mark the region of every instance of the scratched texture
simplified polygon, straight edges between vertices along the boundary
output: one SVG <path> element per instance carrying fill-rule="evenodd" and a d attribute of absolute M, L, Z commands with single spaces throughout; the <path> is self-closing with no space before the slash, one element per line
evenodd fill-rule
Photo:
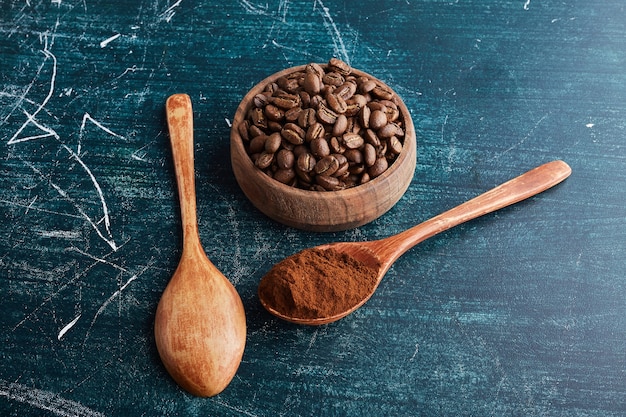
<path fill-rule="evenodd" d="M 512 1 L 486 0 L 240 1 L 144 0 L 0 0 L 0 416 L 80 416 L 626 416 L 626 12 L 623 0 Z M 332 234 L 308 233 L 284 227 L 265 218 L 243 196 L 231 174 L 228 143 L 229 123 L 241 97 L 259 80 L 284 67 L 326 60 L 334 55 L 388 82 L 405 99 L 418 131 L 418 166 L 407 195 L 386 216 L 358 229 Z M 188 92 L 195 106 L 198 203 L 201 236 L 209 256 L 239 290 L 247 311 L 248 341 L 242 364 L 231 385 L 216 398 L 198 399 L 179 390 L 163 369 L 153 344 L 152 321 L 158 299 L 177 263 L 181 242 L 174 180 L 163 110 L 167 95 Z M 458 227 L 411 250 L 394 265 L 375 296 L 363 308 L 338 323 L 315 328 L 287 325 L 264 312 L 255 296 L 258 280 L 274 263 L 297 250 L 330 241 L 376 239 L 398 232 L 548 160 L 561 158 L 573 167 L 573 175 L 563 184 L 528 201 Z"/>

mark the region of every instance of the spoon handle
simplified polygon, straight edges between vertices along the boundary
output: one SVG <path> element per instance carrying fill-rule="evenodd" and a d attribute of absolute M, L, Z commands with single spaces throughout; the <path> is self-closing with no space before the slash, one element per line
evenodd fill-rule
<path fill-rule="evenodd" d="M 196 210 L 193 134 L 193 116 L 191 100 L 187 94 L 174 94 L 166 100 L 166 114 L 172 151 L 179 196 L 183 233 L 184 245 L 193 240 L 198 240 L 198 230 Z"/>
<path fill-rule="evenodd" d="M 382 268 L 388 269 L 394 261 L 398 259 L 405 252 L 419 243 L 437 234 L 468 221 L 531 197 L 552 187 L 566 179 L 571 173 L 571 168 L 563 161 L 557 160 L 539 166 L 484 193 L 401 233 L 381 240 L 384 244 L 380 251 L 388 252 L 380 259 L 390 259 Z"/>

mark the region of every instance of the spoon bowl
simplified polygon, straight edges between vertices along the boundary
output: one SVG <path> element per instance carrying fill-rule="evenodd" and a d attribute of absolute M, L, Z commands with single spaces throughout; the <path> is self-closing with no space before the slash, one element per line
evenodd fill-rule
<path fill-rule="evenodd" d="M 157 308 L 154 328 L 156 345 L 163 364 L 174 380 L 183 388 L 195 396 L 208 397 L 216 395 L 225 389 L 236 373 L 244 351 L 246 336 L 246 324 L 244 308 L 238 293 L 230 282 L 208 259 L 200 243 L 197 221 L 193 155 L 193 117 L 190 97 L 183 94 L 177 94 L 167 98 L 166 111 L 180 201 L 183 230 L 183 249 L 179 265 L 163 293 Z"/>
<path fill-rule="evenodd" d="M 338 320 L 353 312 L 364 304 L 374 293 L 386 273 L 395 261 L 407 251 L 419 243 L 437 234 L 468 221 L 531 197 L 552 187 L 566 179 L 571 173 L 571 169 L 565 162 L 558 160 L 544 164 L 498 186 L 462 204 L 405 231 L 383 239 L 365 242 L 343 242 L 326 244 L 302 251 L 329 250 L 348 255 L 352 259 L 372 269 L 375 275 L 369 293 L 351 305 L 345 307 L 342 311 L 316 317 L 300 316 L 275 304 L 275 300 L 270 297 L 263 291 L 259 291 L 259 298 L 264 308 L 277 317 L 296 324 L 315 325 L 327 324 Z M 290 280 L 305 280 L 311 277 L 293 276 Z M 264 281 L 272 275 L 268 273 L 262 279 L 259 288 L 264 287 Z M 345 268 L 351 267 L 346 263 Z"/>

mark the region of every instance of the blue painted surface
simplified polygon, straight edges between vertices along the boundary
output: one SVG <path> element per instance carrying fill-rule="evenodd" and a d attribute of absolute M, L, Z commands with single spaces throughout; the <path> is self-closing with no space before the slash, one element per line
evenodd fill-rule
<path fill-rule="evenodd" d="M 341 416 L 626 416 L 626 160 L 626 15 L 622 1 L 361 1 L 248 1 L 218 2 L 168 1 L 8 0 L 0 3 L 0 352 L 0 415 Z M 284 67 L 326 60 L 334 55 L 386 81 L 402 96 L 412 114 L 418 134 L 418 167 L 408 192 L 390 212 L 370 224 L 344 233 L 318 234 L 290 229 L 266 219 L 246 200 L 234 180 L 229 161 L 229 125 L 238 102 L 253 84 Z M 194 100 L 199 221 L 202 239 L 209 257 L 237 287 L 247 311 L 248 341 L 243 361 L 231 385 L 215 399 L 198 399 L 179 390 L 162 367 L 154 346 L 152 324 L 155 307 L 180 256 L 178 205 L 163 109 L 167 95 L 186 92 Z M 255 295 L 259 279 L 277 261 L 299 249 L 331 241 L 377 239 L 405 229 L 552 158 L 564 160 L 574 169 L 568 181 L 540 196 L 451 230 L 412 249 L 394 265 L 375 296 L 360 310 L 337 323 L 317 328 L 293 326 L 274 319 L 261 308 Z"/>

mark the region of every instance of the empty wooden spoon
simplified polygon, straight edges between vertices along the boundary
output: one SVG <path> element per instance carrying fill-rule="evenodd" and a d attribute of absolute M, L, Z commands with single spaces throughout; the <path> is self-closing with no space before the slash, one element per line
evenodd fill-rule
<path fill-rule="evenodd" d="M 166 112 L 179 195 L 183 235 L 183 248 L 179 265 L 163 293 L 157 308 L 154 329 L 157 348 L 165 368 L 180 386 L 194 395 L 205 397 L 217 395 L 229 384 L 238 369 L 244 350 L 246 338 L 246 320 L 242 302 L 236 290 L 228 280 L 208 259 L 201 245 L 198 232 L 194 173 L 193 120 L 191 101 L 188 95 L 176 94 L 167 99 Z"/>
<path fill-rule="evenodd" d="M 403 232 L 380 240 L 365 242 L 344 242 L 327 244 L 304 250 L 278 263 L 262 279 L 259 285 L 259 297 L 262 304 L 271 314 L 290 322 L 309 325 L 320 325 L 339 320 L 362 306 L 373 294 L 385 274 L 396 260 L 408 250 L 426 239 L 460 224 L 533 196 L 561 182 L 570 175 L 571 169 L 564 161 L 553 161 L 537 167 L 462 204 Z M 370 287 L 357 298 L 346 293 L 345 282 L 324 272 L 331 269 L 352 276 L 357 276 L 365 269 L 371 270 L 364 282 Z M 298 269 L 288 265 L 299 265 L 308 272 L 309 276 L 298 276 Z M 336 300 L 327 298 L 329 294 L 339 294 Z M 319 256 L 320 250 L 324 251 L 324 256 Z M 316 281 L 320 285 L 315 288 Z"/>

